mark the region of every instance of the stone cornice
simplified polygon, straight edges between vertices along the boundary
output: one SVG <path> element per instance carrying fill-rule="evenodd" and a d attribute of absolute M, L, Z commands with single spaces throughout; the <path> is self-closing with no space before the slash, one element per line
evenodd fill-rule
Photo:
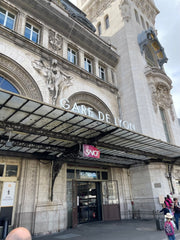
<path fill-rule="evenodd" d="M 110 46 L 91 31 L 70 17 L 68 17 L 56 9 L 52 7 L 49 3 L 43 0 L 39 1 L 37 0 L 13 0 L 13 4 L 27 12 L 34 17 L 42 22 L 50 28 L 55 30 L 65 37 L 69 39 L 79 46 L 97 57 L 111 66 L 114 67 L 116 66 L 119 60 L 119 57 L 116 52 L 113 51 Z"/>
<path fill-rule="evenodd" d="M 164 71 L 155 67 L 146 67 L 145 72 L 146 77 L 150 77 L 157 78 L 162 81 L 169 86 L 170 90 L 172 87 L 172 80 L 168 77 Z"/>
<path fill-rule="evenodd" d="M 51 51 L 45 48 L 40 45 L 34 43 L 23 36 L 0 25 L 0 37 L 2 37 L 7 40 L 12 42 L 18 46 L 22 47 L 22 48 L 26 49 L 34 54 L 47 61 L 49 61 L 53 59 L 57 59 L 59 66 L 60 64 L 64 70 L 73 72 L 78 75 L 85 80 L 95 84 L 100 87 L 108 90 L 113 93 L 117 94 L 118 90 L 115 86 L 109 83 L 102 80 L 96 76 L 92 74 L 89 73 L 83 69 L 78 66 L 71 63 L 67 60 Z"/>

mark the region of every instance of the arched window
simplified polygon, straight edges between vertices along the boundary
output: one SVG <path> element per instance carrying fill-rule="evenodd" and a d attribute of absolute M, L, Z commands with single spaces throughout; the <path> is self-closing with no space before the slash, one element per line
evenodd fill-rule
<path fill-rule="evenodd" d="M 136 10 L 137 9 L 134 9 L 136 21 L 139 23 L 140 23 L 138 14 Z"/>
<path fill-rule="evenodd" d="M 101 23 L 98 23 L 98 28 L 97 26 L 98 30 L 98 35 L 100 36 L 102 32 L 101 25 Z"/>
<path fill-rule="evenodd" d="M 168 125 L 165 113 L 164 109 L 160 107 L 159 109 L 161 117 L 164 130 L 165 136 L 166 136 L 166 140 L 169 144 L 170 142 L 170 137 L 169 132 Z"/>
<path fill-rule="evenodd" d="M 150 27 L 148 22 L 146 22 L 147 29 L 151 28 Z"/>
<path fill-rule="evenodd" d="M 5 90 L 6 90 L 19 94 L 18 90 L 8 81 L 1 76 L 0 77 L 0 88 L 4 89 Z"/>
<path fill-rule="evenodd" d="M 145 25 L 143 17 L 141 15 L 141 22 L 144 29 L 145 29 Z"/>
<path fill-rule="evenodd" d="M 110 25 L 109 22 L 109 18 L 108 14 L 105 18 L 105 25 L 106 29 L 108 29 Z"/>

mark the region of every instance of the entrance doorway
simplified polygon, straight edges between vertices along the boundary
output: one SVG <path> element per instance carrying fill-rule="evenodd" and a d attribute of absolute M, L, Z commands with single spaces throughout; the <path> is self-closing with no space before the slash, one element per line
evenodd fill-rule
<path fill-rule="evenodd" d="M 85 223 L 93 221 L 98 221 L 102 220 L 101 206 L 101 202 L 100 183 L 98 182 L 86 182 L 80 181 L 82 182 L 77 182 L 77 202 L 78 210 L 77 208 L 78 214 L 78 223 Z"/>

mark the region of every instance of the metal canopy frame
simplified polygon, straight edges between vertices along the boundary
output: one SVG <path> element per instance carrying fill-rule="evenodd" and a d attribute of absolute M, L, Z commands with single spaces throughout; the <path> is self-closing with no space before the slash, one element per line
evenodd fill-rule
<path fill-rule="evenodd" d="M 81 163 L 107 165 L 124 167 L 128 167 L 135 164 L 142 164 L 152 162 L 164 162 L 176 164 L 180 164 L 180 147 L 134 132 L 82 115 L 27 98 L 1 89 L 0 92 L 0 155 L 13 156 L 21 156 L 31 158 L 49 160 L 57 160 L 70 163 Z M 81 144 L 88 144 L 95 145 L 101 152 L 101 159 L 84 158 L 81 153 L 80 148 Z M 9 138 L 11 132 L 10 145 L 6 144 Z"/>

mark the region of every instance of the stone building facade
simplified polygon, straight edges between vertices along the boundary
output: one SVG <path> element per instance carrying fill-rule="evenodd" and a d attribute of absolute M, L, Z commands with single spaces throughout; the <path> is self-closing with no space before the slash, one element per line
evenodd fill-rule
<path fill-rule="evenodd" d="M 163 70 L 163 65 L 167 60 L 163 48 L 159 42 L 154 28 L 155 18 L 158 12 L 153 1 L 148 0 L 145 6 L 139 1 L 78 1 L 78 6 L 82 8 L 83 12 L 67 0 L 32 0 L 2 0 L 0 4 L 0 139 L 0 182 L 1 206 L 0 221 L 1 227 L 5 218 L 9 219 L 9 229 L 18 226 L 26 227 L 35 235 L 57 232 L 84 222 L 132 218 L 132 211 L 145 210 L 151 212 L 160 208 L 159 196 L 171 193 L 179 195 L 180 166 L 179 168 L 180 142 L 179 136 L 180 130 L 170 92 L 173 83 Z M 94 158 L 85 156 L 83 151 L 94 154 Z M 95 158 L 98 150 L 100 149 L 101 158 Z"/>

